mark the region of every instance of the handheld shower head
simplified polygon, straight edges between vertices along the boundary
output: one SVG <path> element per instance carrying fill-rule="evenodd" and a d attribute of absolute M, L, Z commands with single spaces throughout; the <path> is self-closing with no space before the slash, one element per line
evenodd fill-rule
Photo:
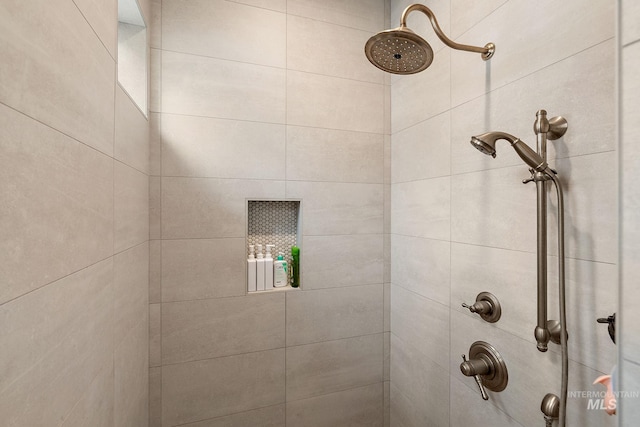
<path fill-rule="evenodd" d="M 470 142 L 473 147 L 485 154 L 490 155 L 495 158 L 496 154 L 495 146 L 497 141 L 501 139 L 509 141 L 511 145 L 523 161 L 534 170 L 539 172 L 543 172 L 548 168 L 548 164 L 532 149 L 528 145 L 518 138 L 505 132 L 488 132 L 483 134 L 472 137 Z"/>

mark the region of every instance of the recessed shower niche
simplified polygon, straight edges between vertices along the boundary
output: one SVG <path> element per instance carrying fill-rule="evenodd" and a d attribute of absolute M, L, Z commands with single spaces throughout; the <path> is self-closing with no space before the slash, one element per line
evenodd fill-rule
<path fill-rule="evenodd" d="M 258 254 L 257 248 L 261 247 L 261 253 L 266 256 L 267 245 L 272 245 L 271 251 L 272 261 L 276 261 L 280 252 L 287 264 L 287 282 L 286 286 L 270 288 L 263 291 L 278 291 L 296 289 L 300 288 L 300 257 L 303 256 L 301 236 L 302 223 L 301 212 L 301 200 L 297 199 L 289 200 L 247 200 L 247 213 L 246 254 L 250 254 L 250 246 L 254 247 L 257 258 L 263 259 Z M 299 247 L 298 268 L 293 265 L 292 247 Z M 247 267 L 247 277 L 249 282 L 251 268 L 250 263 L 246 263 Z M 263 292 L 258 286 L 257 292 Z M 296 287 L 294 278 L 298 280 Z M 247 289 L 251 289 L 248 284 Z"/>

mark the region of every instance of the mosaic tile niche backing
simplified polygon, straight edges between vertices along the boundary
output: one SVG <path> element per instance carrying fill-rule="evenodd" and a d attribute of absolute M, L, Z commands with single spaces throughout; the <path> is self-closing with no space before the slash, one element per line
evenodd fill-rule
<path fill-rule="evenodd" d="M 248 229 L 246 254 L 250 253 L 247 246 L 260 244 L 263 245 L 263 253 L 266 253 L 266 245 L 271 244 L 276 245 L 272 252 L 273 257 L 275 260 L 279 252 L 283 252 L 285 260 L 290 263 L 291 261 L 291 246 L 298 245 L 297 238 L 297 233 L 299 209 L 300 205 L 300 201 L 248 201 Z"/>

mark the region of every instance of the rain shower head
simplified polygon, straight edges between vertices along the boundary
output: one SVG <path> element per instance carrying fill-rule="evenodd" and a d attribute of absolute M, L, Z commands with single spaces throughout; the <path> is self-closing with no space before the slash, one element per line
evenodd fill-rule
<path fill-rule="evenodd" d="M 402 26 L 395 29 L 386 30 L 378 33 L 370 38 L 365 46 L 365 54 L 372 64 L 384 71 L 395 74 L 413 74 L 422 71 L 431 65 L 433 58 L 433 51 L 428 42 L 407 27 Z"/>
<path fill-rule="evenodd" d="M 511 145 L 520 157 L 525 163 L 536 171 L 543 172 L 548 168 L 548 164 L 542 158 L 542 157 L 521 140 L 514 136 L 504 132 L 488 132 L 483 134 L 471 137 L 471 145 L 483 153 L 496 158 L 496 151 L 495 146 L 497 141 L 501 139 L 509 141 Z"/>
<path fill-rule="evenodd" d="M 383 71 L 395 74 L 412 74 L 422 71 L 431 65 L 433 58 L 433 51 L 429 43 L 406 26 L 406 19 L 409 13 L 415 10 L 423 12 L 429 19 L 439 39 L 448 46 L 454 49 L 481 53 L 484 60 L 490 59 L 496 49 L 492 42 L 483 47 L 479 47 L 461 44 L 452 41 L 443 33 L 432 11 L 427 7 L 421 4 L 412 4 L 403 11 L 400 23 L 400 27 L 379 32 L 370 38 L 365 45 L 365 53 L 370 62 Z"/>

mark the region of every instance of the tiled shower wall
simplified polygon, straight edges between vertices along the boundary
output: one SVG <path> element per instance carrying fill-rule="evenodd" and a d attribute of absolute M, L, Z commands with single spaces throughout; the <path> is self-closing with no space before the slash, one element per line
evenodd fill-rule
<path fill-rule="evenodd" d="M 148 310 L 148 122 L 116 82 L 116 58 L 117 2 L 113 0 L 95 1 L 43 0 L 26 1 L 10 0 L 0 2 L 0 178 L 0 252 L 2 256 L 0 283 L 0 424 L 7 426 L 141 427 L 147 424 Z M 143 3 L 145 16 L 149 17 L 147 1 Z"/>
<path fill-rule="evenodd" d="M 638 262 L 640 243 L 640 216 L 640 196 L 637 183 L 640 176 L 640 152 L 638 146 L 640 135 L 640 81 L 637 76 L 640 65 L 640 4 L 629 0 L 619 1 L 620 31 L 620 100 L 621 104 L 620 117 L 620 130 L 621 144 L 619 168 L 620 172 L 621 202 L 620 252 L 621 274 L 620 317 L 622 334 L 619 338 L 621 351 L 621 390 L 638 392 L 640 388 L 640 320 L 636 303 L 640 298 L 640 270 Z M 636 425 L 640 416 L 640 396 L 635 395 L 621 400 L 622 417 L 620 426 L 629 427 Z"/>
<path fill-rule="evenodd" d="M 616 348 L 603 327 L 594 321 L 617 310 L 617 297 L 615 77 L 614 3 L 609 1 L 583 2 L 578 0 L 529 2 L 524 0 L 468 1 L 424 1 L 432 8 L 446 33 L 459 43 L 481 45 L 491 41 L 497 45 L 495 56 L 486 63 L 476 54 L 445 49 L 420 13 L 411 14 L 408 26 L 425 35 L 435 49 L 434 63 L 423 73 L 391 79 L 392 142 L 391 155 L 391 426 L 400 427 L 483 425 L 502 426 L 543 425 L 539 402 L 547 392 L 560 393 L 560 347 L 551 343 L 549 353 L 538 353 L 533 335 L 536 318 L 536 195 L 534 184 L 522 185 L 530 172 L 507 143 L 499 142 L 496 160 L 471 148 L 469 136 L 498 129 L 517 135 L 535 148 L 532 126 L 538 109 L 566 117 L 570 128 L 564 137 L 549 144 L 549 163 L 557 169 L 565 190 L 570 381 L 569 391 L 601 390 L 591 384 L 597 376 L 609 372 L 616 362 Z M 490 400 L 484 403 L 472 378 L 464 377 L 457 366 L 476 340 L 487 340 L 501 352 L 509 369 L 509 384 L 502 393 L 490 393 Z M 550 318 L 557 318 L 557 268 L 555 192 L 549 191 L 549 236 Z M 490 325 L 460 306 L 472 302 L 480 291 L 492 291 L 503 305 L 501 321 Z M 588 399 L 569 398 L 569 426 L 601 426 L 614 424 L 602 411 L 587 410 Z M 409 1 L 391 1 L 392 26 Z"/>
<path fill-rule="evenodd" d="M 388 82 L 364 57 L 363 46 L 368 37 L 385 26 L 385 0 L 334 1 L 318 0 L 165 0 L 153 2 L 151 127 L 151 198 L 150 357 L 151 425 L 169 427 L 187 424 L 197 426 L 383 426 L 385 386 L 389 376 L 384 360 L 389 322 L 384 318 L 385 296 L 385 222 L 385 150 L 388 146 Z M 245 270 L 246 203 L 247 199 L 302 199 L 302 290 L 246 295 Z"/>

